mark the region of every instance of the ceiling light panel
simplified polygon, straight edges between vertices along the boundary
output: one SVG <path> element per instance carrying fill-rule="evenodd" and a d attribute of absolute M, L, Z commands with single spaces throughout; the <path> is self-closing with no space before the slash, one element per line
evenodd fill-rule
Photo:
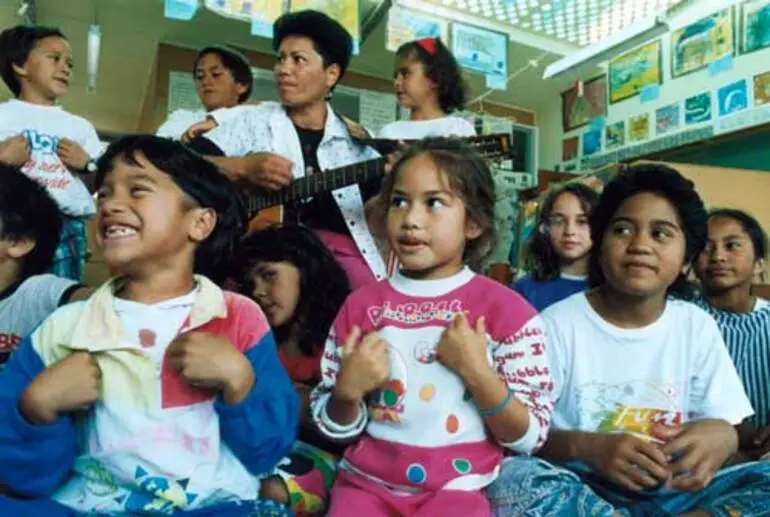
<path fill-rule="evenodd" d="M 635 22 L 666 10 L 682 2 L 684 0 L 427 0 L 428 2 L 446 6 L 476 16 L 509 24 L 511 28 L 531 31 L 561 41 L 582 46 L 592 44 L 623 30 Z"/>

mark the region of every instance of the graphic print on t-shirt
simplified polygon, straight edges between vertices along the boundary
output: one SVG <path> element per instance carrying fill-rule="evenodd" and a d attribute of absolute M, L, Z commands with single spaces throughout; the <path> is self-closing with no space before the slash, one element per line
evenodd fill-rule
<path fill-rule="evenodd" d="M 610 433 L 628 433 L 646 440 L 657 440 L 653 437 L 652 428 L 654 424 L 673 426 L 682 424 L 681 391 L 671 384 L 662 384 L 647 380 L 637 380 L 615 385 L 594 382 L 578 387 L 576 401 L 582 414 L 589 415 L 594 424 L 595 432 Z"/>
<path fill-rule="evenodd" d="M 28 141 L 30 148 L 30 159 L 22 166 L 22 172 L 33 178 L 49 189 L 64 190 L 70 186 L 74 178 L 58 157 L 57 148 L 60 141 L 59 137 L 41 133 L 32 129 L 26 129 L 22 133 Z"/>

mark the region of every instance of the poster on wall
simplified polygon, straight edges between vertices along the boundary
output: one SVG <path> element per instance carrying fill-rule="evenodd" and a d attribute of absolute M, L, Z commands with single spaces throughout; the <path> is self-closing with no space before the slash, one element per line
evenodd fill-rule
<path fill-rule="evenodd" d="M 606 128 L 606 149 L 610 150 L 619 148 L 625 146 L 625 120 L 608 125 Z"/>
<path fill-rule="evenodd" d="M 321 11 L 340 23 L 350 34 L 353 40 L 353 55 L 358 54 L 361 36 L 360 31 L 359 4 L 359 0 L 289 0 L 290 11 L 313 10 Z"/>
<path fill-rule="evenodd" d="M 754 102 L 756 106 L 758 106 L 770 103 L 770 71 L 768 71 L 754 76 Z"/>
<path fill-rule="evenodd" d="M 452 23 L 451 50 L 457 61 L 462 67 L 486 75 L 504 79 L 508 77 L 507 61 L 508 43 L 508 35 L 460 23 Z"/>
<path fill-rule="evenodd" d="M 714 13 L 694 23 L 674 31 L 671 34 L 671 55 L 672 77 L 677 78 L 699 70 L 726 56 L 735 55 L 733 7 L 730 7 Z"/>
<path fill-rule="evenodd" d="M 680 104 L 674 103 L 660 108 L 656 110 L 656 135 L 662 135 L 677 130 L 680 124 Z"/>
<path fill-rule="evenodd" d="M 402 44 L 422 38 L 440 38 L 444 43 L 448 42 L 448 23 L 440 19 L 427 17 L 405 8 L 396 5 L 389 9 L 386 33 L 386 49 L 395 53 Z"/>
<path fill-rule="evenodd" d="M 579 137 L 577 136 L 564 139 L 562 143 L 562 160 L 564 162 L 573 160 L 578 157 L 579 147 Z"/>
<path fill-rule="evenodd" d="M 712 117 L 712 98 L 710 92 L 704 92 L 685 99 L 685 124 L 688 125 L 697 124 L 711 121 Z"/>
<path fill-rule="evenodd" d="M 565 133 L 585 125 L 593 118 L 607 116 L 607 83 L 606 76 L 602 75 L 583 83 L 582 96 L 577 85 L 562 93 L 562 107 L 563 129 Z"/>
<path fill-rule="evenodd" d="M 763 48 L 770 47 L 770 0 L 748 0 L 741 5 L 741 53 L 749 53 Z"/>
<path fill-rule="evenodd" d="M 741 79 L 718 89 L 717 93 L 718 103 L 718 111 L 720 118 L 743 110 L 748 107 L 748 91 L 746 79 Z"/>
<path fill-rule="evenodd" d="M 642 46 L 612 59 L 609 64 L 609 86 L 610 92 L 609 97 L 610 103 L 615 103 L 639 94 L 641 90 L 648 86 L 662 83 L 661 54 L 661 48 L 660 39 Z"/>
<path fill-rule="evenodd" d="M 629 118 L 629 142 L 640 142 L 648 139 L 650 134 L 650 118 L 648 113 L 647 113 Z"/>
<path fill-rule="evenodd" d="M 273 38 L 273 32 L 272 26 L 275 20 L 285 12 L 286 2 L 273 0 L 204 0 L 204 6 L 208 9 L 222 16 L 251 22 L 251 34 L 257 36 L 268 38 Z"/>
<path fill-rule="evenodd" d="M 601 152 L 602 146 L 602 129 L 595 129 L 585 132 L 582 136 L 582 156 L 585 157 Z"/>

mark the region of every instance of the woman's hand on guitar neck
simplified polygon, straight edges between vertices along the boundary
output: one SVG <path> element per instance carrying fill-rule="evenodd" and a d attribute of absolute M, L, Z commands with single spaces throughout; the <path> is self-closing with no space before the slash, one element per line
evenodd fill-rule
<path fill-rule="evenodd" d="M 292 173 L 292 162 L 289 160 L 279 155 L 271 153 L 262 152 L 248 155 L 242 158 L 243 163 L 238 175 L 240 181 L 256 187 L 271 191 L 279 190 L 288 186 L 291 182 L 293 178 Z"/>

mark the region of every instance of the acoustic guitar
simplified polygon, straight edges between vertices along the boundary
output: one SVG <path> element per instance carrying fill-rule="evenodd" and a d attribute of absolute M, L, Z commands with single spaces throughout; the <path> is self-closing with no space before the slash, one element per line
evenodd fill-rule
<path fill-rule="evenodd" d="M 360 162 L 295 179 L 288 187 L 272 192 L 261 190 L 252 190 L 244 193 L 249 220 L 248 234 L 284 221 L 284 205 L 289 205 L 325 192 L 331 191 L 347 186 L 382 177 L 385 172 L 386 158 L 381 158 Z M 511 135 L 506 133 L 476 136 L 462 139 L 476 152 L 488 161 L 498 161 L 510 158 L 511 148 Z M 398 141 L 378 139 L 369 139 L 360 141 L 375 148 L 382 154 L 388 154 L 396 150 L 400 145 Z"/>

